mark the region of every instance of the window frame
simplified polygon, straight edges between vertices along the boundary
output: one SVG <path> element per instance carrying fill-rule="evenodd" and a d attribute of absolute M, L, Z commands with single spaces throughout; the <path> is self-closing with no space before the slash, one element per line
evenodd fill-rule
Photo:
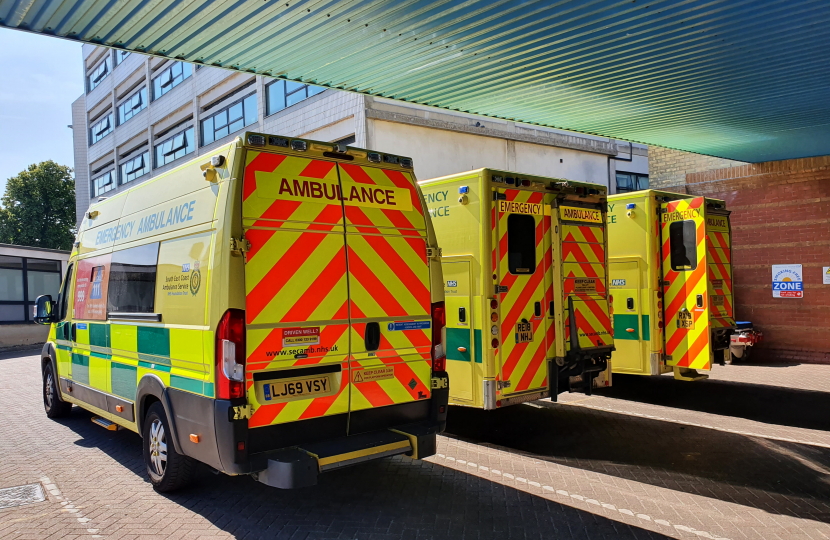
<path fill-rule="evenodd" d="M 109 112 L 101 116 L 99 120 L 89 128 L 89 147 L 99 142 L 114 131 L 113 119 L 113 112 L 111 109 Z M 106 121 L 108 125 L 106 132 L 99 130 L 96 134 L 96 128 Z"/>
<path fill-rule="evenodd" d="M 615 171 L 616 193 L 626 193 L 643 190 L 649 188 L 649 176 L 650 175 L 624 171 Z M 619 176 L 628 176 L 631 182 L 631 188 L 620 188 Z M 641 181 L 645 180 L 645 186 L 641 185 Z"/>
<path fill-rule="evenodd" d="M 153 145 L 153 168 L 157 169 L 175 161 L 183 158 L 190 154 L 195 152 L 196 148 L 195 133 L 195 127 L 193 124 L 178 131 L 161 141 Z M 161 155 L 165 157 L 171 153 L 175 154 L 179 149 L 184 149 L 185 153 L 168 161 L 165 159 L 164 163 L 159 164 L 157 152 L 158 148 L 173 140 L 180 135 L 184 135 L 184 146 L 180 148 L 179 147 L 174 151 L 171 145 L 171 151 Z M 191 138 L 193 138 L 193 145 L 190 151 L 186 151 L 188 147 L 187 142 L 187 132 L 192 130 Z"/>
<path fill-rule="evenodd" d="M 142 316 L 148 316 L 159 317 L 155 310 L 155 297 L 158 284 L 158 262 L 160 247 L 160 243 L 158 241 L 112 252 L 108 276 L 108 286 L 106 316 L 107 320 L 116 319 L 143 318 Z M 120 270 L 116 270 L 117 266 L 131 266 L 130 262 L 118 262 L 117 258 L 131 252 L 138 252 L 141 250 L 146 250 L 155 245 L 155 260 L 153 264 L 136 265 L 132 264 L 132 266 L 141 266 L 152 267 L 152 271 L 153 277 L 152 282 L 153 288 L 150 297 L 152 304 L 150 311 L 127 311 L 116 309 L 111 309 L 111 307 L 124 307 L 114 305 L 113 299 L 118 297 L 121 293 L 119 286 L 114 286 L 114 282 L 113 277 L 119 274 Z M 117 280 L 124 283 L 134 283 L 139 280 L 134 279 Z M 145 280 L 149 283 L 151 280 Z"/>
<path fill-rule="evenodd" d="M 265 85 L 265 108 L 266 106 L 265 117 L 270 116 L 308 99 L 323 92 L 329 88 L 326 87 L 308 84 L 298 83 L 284 79 L 276 79 Z M 271 92 L 275 90 L 278 86 L 282 88 L 282 100 L 283 106 L 275 110 L 271 110 Z M 305 97 L 292 103 L 288 103 L 289 97 L 302 91 L 305 92 Z M 289 84 L 300 85 L 290 90 L 288 88 Z M 314 89 L 311 94 L 310 89 Z"/>
<path fill-rule="evenodd" d="M 105 80 L 112 71 L 112 67 L 110 66 L 111 58 L 110 54 L 107 53 L 104 58 L 87 76 L 87 93 L 91 92 Z M 105 68 L 103 73 L 96 75 L 102 67 Z"/>
<path fill-rule="evenodd" d="M 171 91 L 186 80 L 193 75 L 192 64 L 180 61 L 174 61 L 163 69 L 159 70 L 155 76 L 151 78 L 152 92 L 151 101 L 156 101 Z M 181 66 L 181 79 L 178 79 L 179 75 L 173 75 L 173 69 L 178 66 Z M 160 81 L 167 74 L 170 81 L 162 84 Z M 156 81 L 159 81 L 158 90 L 156 88 Z"/>
<path fill-rule="evenodd" d="M 62 261 L 54 259 L 44 259 L 37 257 L 21 257 L 7 255 L 3 256 L 21 260 L 22 286 L 23 298 L 20 300 L 0 300 L 0 306 L 22 306 L 23 310 L 23 319 L 10 321 L 0 320 L 0 325 L 15 325 L 31 323 L 34 324 L 33 310 L 34 310 L 36 298 L 29 298 L 29 271 L 28 266 L 30 260 L 35 261 L 45 261 L 57 264 L 58 270 L 31 270 L 33 272 L 63 275 Z M 63 284 L 58 284 L 58 292 L 52 299 L 55 300 L 59 298 Z"/>
<path fill-rule="evenodd" d="M 533 215 L 529 214 L 525 214 L 511 213 L 507 219 L 507 251 L 508 273 L 515 275 L 533 275 L 536 271 L 538 264 L 536 253 L 536 221 Z M 527 270 L 519 272 L 518 270 L 524 270 L 526 267 L 517 267 L 512 257 L 513 253 L 520 253 L 524 256 L 523 250 L 529 246 L 517 246 L 517 250 L 510 249 L 517 244 L 512 238 L 517 238 L 522 244 L 527 243 L 529 238 L 530 253 L 533 261 L 532 267 L 527 267 Z M 518 231 L 514 234 L 510 234 L 518 227 L 526 228 L 525 223 L 517 223 L 521 221 L 529 223 L 529 229 L 532 234 L 528 234 L 528 231 Z M 512 222 L 515 223 L 512 228 Z"/>
<path fill-rule="evenodd" d="M 119 171 L 118 176 L 119 185 L 124 185 L 132 182 L 150 173 L 152 169 L 152 164 L 150 160 L 150 152 L 149 148 L 142 149 L 144 150 L 133 154 L 119 164 L 118 171 Z M 144 159 L 144 164 L 143 169 L 145 172 L 130 179 L 126 179 L 129 175 L 134 173 L 136 169 L 128 173 L 126 170 L 126 166 L 140 159 Z"/>
<path fill-rule="evenodd" d="M 117 125 L 119 126 L 124 124 L 133 118 L 148 107 L 148 92 L 146 84 L 140 88 L 135 92 L 121 102 L 117 107 Z M 128 113 L 125 107 L 127 105 L 134 101 L 137 96 L 139 103 L 137 112 L 135 104 L 129 108 L 129 117 L 126 117 Z M 122 109 L 124 109 L 123 115 L 127 118 L 122 119 Z"/>
<path fill-rule="evenodd" d="M 200 120 L 200 146 L 203 147 L 243 130 L 247 127 L 254 124 L 258 121 L 258 97 L 256 91 L 253 91 L 241 98 L 225 106 L 206 117 Z M 230 110 L 237 105 L 242 105 L 241 116 L 242 126 L 237 129 L 231 130 Z M 225 115 L 225 123 L 222 129 L 226 129 L 228 132 L 216 138 L 215 118 L 223 114 Z M 249 123 L 247 120 L 249 116 L 246 110 L 245 104 L 251 98 L 253 98 L 253 117 Z M 213 133 L 212 138 L 206 142 L 205 131 L 209 121 L 210 123 L 210 128 Z"/>
<path fill-rule="evenodd" d="M 116 189 L 117 187 L 116 179 L 114 173 L 115 169 L 109 169 L 109 170 L 91 179 L 90 183 L 91 191 L 91 198 L 95 198 L 105 194 Z M 110 182 L 101 186 L 112 185 L 112 187 L 100 192 L 96 192 L 96 182 L 100 179 L 110 174 Z"/>
<path fill-rule="evenodd" d="M 131 53 L 131 51 L 122 50 L 117 48 L 114 52 L 114 67 L 119 66 Z"/>
<path fill-rule="evenodd" d="M 697 256 L 697 225 L 694 220 L 684 220 L 670 223 L 669 228 L 669 248 L 670 266 L 673 271 L 678 272 L 690 272 L 696 270 L 698 265 Z M 691 248 L 692 257 L 690 262 L 692 263 L 690 267 L 675 265 L 675 254 L 680 252 L 674 249 L 677 244 L 675 242 L 676 237 L 674 232 L 678 230 L 678 226 L 681 226 L 682 241 L 684 255 L 687 261 L 690 247 L 687 243 L 691 238 Z M 691 230 L 691 237 L 687 233 Z"/>

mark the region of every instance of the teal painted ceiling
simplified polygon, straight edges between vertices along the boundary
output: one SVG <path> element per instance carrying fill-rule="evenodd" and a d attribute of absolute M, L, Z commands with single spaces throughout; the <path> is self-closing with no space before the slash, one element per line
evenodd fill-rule
<path fill-rule="evenodd" d="M 662 1 L 656 0 L 468 1 L 176 0 L 0 0 L 0 26 L 227 68 L 295 80 L 450 109 L 753 162 L 830 154 L 830 1 L 713 0 Z"/>

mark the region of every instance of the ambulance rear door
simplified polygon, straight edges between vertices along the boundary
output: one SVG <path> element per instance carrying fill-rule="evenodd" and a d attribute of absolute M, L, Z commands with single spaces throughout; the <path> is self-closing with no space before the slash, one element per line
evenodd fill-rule
<path fill-rule="evenodd" d="M 576 329 L 579 351 L 610 348 L 613 344 L 612 327 L 609 315 L 607 283 L 606 229 L 602 208 L 597 204 L 591 204 L 568 200 L 563 200 L 557 206 L 561 241 L 561 273 L 562 279 L 565 343 L 565 351 L 573 351 L 572 328 Z M 575 320 L 571 324 L 571 312 Z"/>
<path fill-rule="evenodd" d="M 432 318 L 425 210 L 413 174 L 398 167 L 375 164 L 339 163 L 339 171 L 345 215 L 351 330 L 351 386 L 349 434 L 378 429 L 378 421 L 404 423 L 426 418 L 429 412 L 431 368 Z M 376 411 L 382 407 L 388 409 L 384 412 Z M 397 160 L 392 155 L 383 158 Z"/>
<path fill-rule="evenodd" d="M 248 425 L 254 429 L 312 419 L 321 432 L 333 437 L 347 435 L 350 387 L 348 281 L 343 209 L 339 195 L 341 191 L 336 163 L 319 159 L 247 150 L 243 183 L 243 233 L 250 246 L 245 256 L 246 316 L 246 384 L 248 400 L 255 410 Z M 308 441 L 310 424 L 300 423 L 295 430 L 280 428 L 273 437 L 274 443 L 289 444 Z M 252 439 L 250 452 L 257 452 L 255 441 L 266 441 L 266 436 Z"/>
<path fill-rule="evenodd" d="M 732 289 L 731 232 L 728 211 L 721 209 L 713 209 L 706 207 L 706 243 L 708 270 L 708 290 L 710 302 L 710 319 L 712 328 L 730 328 L 735 326 Z"/>
<path fill-rule="evenodd" d="M 500 369 L 499 378 L 502 398 L 534 390 L 543 391 L 547 387 L 546 344 L 546 334 L 547 306 L 545 292 L 544 193 L 532 190 L 497 189 L 494 202 L 495 233 L 498 240 L 495 246 L 501 321 L 496 324 L 500 326 L 502 342 L 499 347 Z"/>
<path fill-rule="evenodd" d="M 704 197 L 688 198 L 661 204 L 661 217 L 660 221 L 666 351 L 668 365 L 693 369 L 710 369 L 712 356 L 709 329 L 710 305 L 708 296 L 706 232 L 704 213 Z"/>

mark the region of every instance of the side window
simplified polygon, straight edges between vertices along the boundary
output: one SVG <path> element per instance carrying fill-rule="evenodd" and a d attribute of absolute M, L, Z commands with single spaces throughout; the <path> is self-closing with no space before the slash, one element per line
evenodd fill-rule
<path fill-rule="evenodd" d="M 677 271 L 690 271 L 697 269 L 697 254 L 696 249 L 697 243 L 695 222 L 691 220 L 672 222 L 669 227 L 670 245 L 670 261 L 672 270 Z"/>
<path fill-rule="evenodd" d="M 108 301 L 107 308 L 108 313 L 154 313 L 157 264 L 159 247 L 159 243 L 153 243 L 112 253 L 112 260 L 110 268 Z"/>
<path fill-rule="evenodd" d="M 74 302 L 72 308 L 72 318 L 83 320 L 106 320 L 108 287 L 107 287 L 110 262 L 110 254 L 78 260 L 75 270 L 75 279 Z"/>
<path fill-rule="evenodd" d="M 536 231 L 535 220 L 532 215 L 520 214 L 512 214 L 507 217 L 508 263 L 509 272 L 513 274 L 531 274 L 535 272 L 536 266 Z"/>
<path fill-rule="evenodd" d="M 74 263 L 68 266 L 65 278 L 59 296 L 59 312 L 60 320 L 65 320 L 67 316 L 69 303 L 68 299 L 74 268 Z"/>

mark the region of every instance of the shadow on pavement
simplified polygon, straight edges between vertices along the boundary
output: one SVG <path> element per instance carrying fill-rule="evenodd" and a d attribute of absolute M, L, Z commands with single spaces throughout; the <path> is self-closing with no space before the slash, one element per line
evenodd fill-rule
<path fill-rule="evenodd" d="M 693 382 L 678 381 L 670 377 L 648 377 L 633 375 L 620 375 L 614 374 L 614 386 L 597 390 L 596 394 L 606 397 L 721 415 L 737 417 L 764 423 L 826 431 L 830 430 L 830 392 L 821 392 L 757 384 L 712 380 Z"/>
<path fill-rule="evenodd" d="M 203 470 L 196 485 L 180 492 L 164 495 L 169 500 L 206 518 L 217 527 L 239 538 L 332 538 L 423 539 L 588 538 L 646 538 L 661 539 L 670 537 L 572 507 L 433 463 L 398 456 L 321 475 L 319 486 L 288 491 L 267 487 L 247 477 L 232 477 Z M 129 431 L 108 432 L 90 423 L 90 414 L 76 407 L 70 417 L 60 422 L 81 437 L 75 444 L 100 450 L 142 479 L 146 479 L 139 436 Z M 146 504 L 148 493 L 136 494 L 136 500 Z M 179 509 L 169 513 L 186 519 Z M 162 529 L 156 535 L 165 536 Z"/>
<path fill-rule="evenodd" d="M 830 523 L 830 484 L 830 449 L 762 439 L 669 422 L 547 402 L 536 402 L 493 411 L 451 407 L 448 417 L 448 435 L 472 442 L 487 443 L 532 454 L 542 459 L 568 466 L 674 490 L 762 509 L 773 514 L 783 514 Z"/>

